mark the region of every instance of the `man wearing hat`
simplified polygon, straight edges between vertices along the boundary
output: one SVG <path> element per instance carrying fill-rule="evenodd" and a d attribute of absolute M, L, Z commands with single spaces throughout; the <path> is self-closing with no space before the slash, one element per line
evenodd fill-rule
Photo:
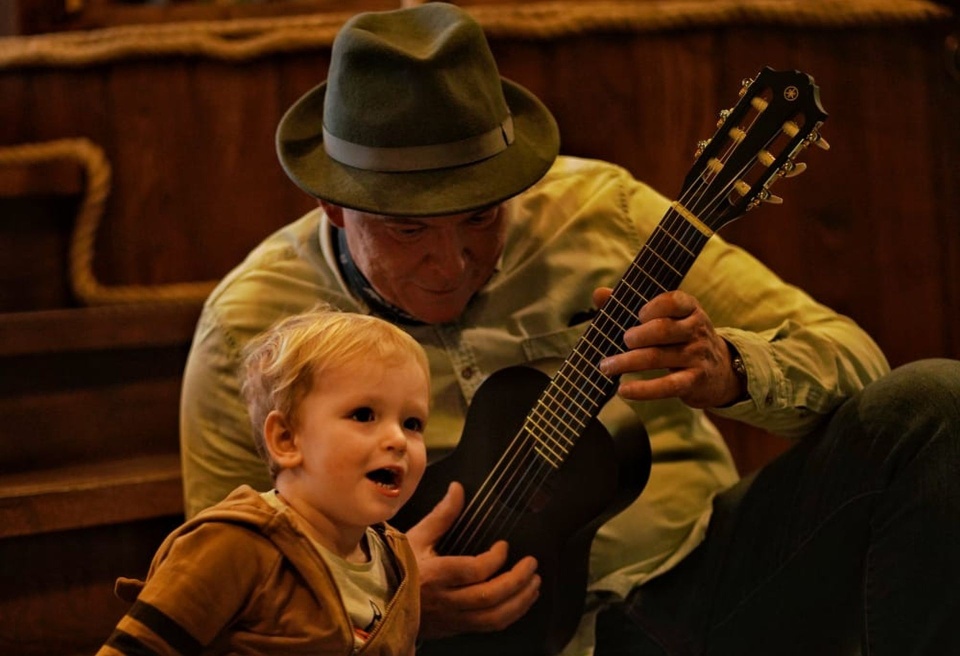
<path fill-rule="evenodd" d="M 956 481 L 960 404 L 960 369 L 954 361 L 926 361 L 891 372 L 881 351 L 857 325 L 784 282 L 746 252 L 713 236 L 677 290 L 654 297 L 639 312 L 640 325 L 625 332 L 623 350 L 600 363 L 603 375 L 622 378 L 618 398 L 646 428 L 653 454 L 649 479 L 641 496 L 597 531 L 589 556 L 589 585 L 584 614 L 563 653 L 677 654 L 843 653 L 867 640 L 872 654 L 957 653 L 952 621 L 960 611 L 950 585 L 960 579 L 960 496 Z M 431 360 L 433 409 L 425 437 L 433 455 L 448 452 L 458 444 L 468 408 L 482 382 L 499 369 L 565 358 L 668 208 L 669 201 L 613 164 L 559 156 L 558 129 L 548 110 L 528 90 L 500 77 L 481 29 L 462 9 L 439 2 L 396 11 L 360 14 L 346 23 L 334 43 L 328 79 L 291 106 L 276 131 L 279 159 L 290 178 L 318 201 L 319 208 L 270 236 L 221 282 L 205 304 L 185 372 L 181 416 L 181 445 L 188 516 L 216 502 L 242 482 L 268 490 L 269 477 L 255 451 L 236 374 L 243 344 L 279 319 L 322 302 L 392 320 L 422 343 Z M 522 618 L 537 598 L 541 582 L 536 560 L 499 542 L 476 556 L 438 556 L 432 547 L 465 506 L 462 489 L 456 486 L 409 534 L 420 564 L 423 638 L 498 631 Z M 756 476 L 738 483 L 733 460 L 704 410 L 804 440 Z"/>

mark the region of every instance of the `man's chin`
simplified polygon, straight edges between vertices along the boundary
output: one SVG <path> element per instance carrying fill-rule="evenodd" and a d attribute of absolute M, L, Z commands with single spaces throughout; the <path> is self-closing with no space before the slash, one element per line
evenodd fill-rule
<path fill-rule="evenodd" d="M 461 316 L 465 309 L 467 302 L 459 300 L 439 300 L 435 302 L 427 303 L 421 303 L 414 307 L 404 307 L 403 309 L 409 314 L 415 318 L 427 324 L 439 324 L 451 322 L 456 320 Z"/>
<path fill-rule="evenodd" d="M 448 323 L 457 320 L 461 315 L 463 310 L 461 309 L 454 312 L 433 312 L 412 314 L 415 318 L 424 323 L 432 325 Z"/>

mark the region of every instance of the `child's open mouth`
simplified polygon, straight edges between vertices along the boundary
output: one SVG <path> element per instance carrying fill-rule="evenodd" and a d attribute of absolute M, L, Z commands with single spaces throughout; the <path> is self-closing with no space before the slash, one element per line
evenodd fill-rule
<path fill-rule="evenodd" d="M 366 477 L 377 485 L 385 490 L 391 491 L 398 490 L 402 481 L 402 472 L 399 468 L 383 467 L 372 471 L 366 474 Z"/>

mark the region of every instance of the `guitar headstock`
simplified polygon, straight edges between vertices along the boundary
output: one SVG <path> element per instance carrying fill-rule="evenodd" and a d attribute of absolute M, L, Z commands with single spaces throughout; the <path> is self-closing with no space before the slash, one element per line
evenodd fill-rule
<path fill-rule="evenodd" d="M 717 131 L 710 140 L 698 144 L 697 159 L 684 181 L 678 204 L 712 230 L 716 231 L 762 202 L 781 203 L 781 199 L 770 194 L 770 187 L 782 177 L 790 177 L 803 171 L 807 165 L 795 161 L 801 151 L 811 144 L 827 149 L 828 145 L 820 135 L 820 128 L 827 116 L 820 103 L 819 91 L 811 76 L 798 71 L 776 71 L 766 66 L 755 79 L 744 81 L 736 107 L 721 112 Z"/>

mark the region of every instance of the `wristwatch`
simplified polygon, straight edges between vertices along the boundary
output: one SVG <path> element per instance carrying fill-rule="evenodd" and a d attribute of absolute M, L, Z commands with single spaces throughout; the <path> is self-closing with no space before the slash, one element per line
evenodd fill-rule
<path fill-rule="evenodd" d="M 728 348 L 731 356 L 731 367 L 740 385 L 741 393 L 731 404 L 746 400 L 749 396 L 748 387 L 748 377 L 746 368 L 742 357 L 734 345 L 727 341 Z"/>
<path fill-rule="evenodd" d="M 745 365 L 741 356 L 737 352 L 731 361 L 732 368 L 737 377 L 742 381 L 746 388 L 747 377 L 747 373 Z"/>

